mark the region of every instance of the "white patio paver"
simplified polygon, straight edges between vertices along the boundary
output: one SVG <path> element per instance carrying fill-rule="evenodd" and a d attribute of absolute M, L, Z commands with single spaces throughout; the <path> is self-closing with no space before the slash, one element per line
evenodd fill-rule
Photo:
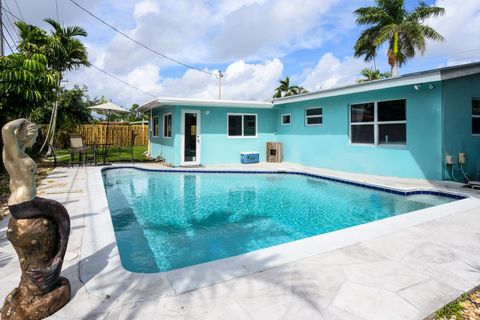
<path fill-rule="evenodd" d="M 211 271 L 230 280 L 177 295 L 172 285 L 176 282 L 165 275 L 136 275 L 127 272 L 121 267 L 115 242 L 103 234 L 112 234 L 111 223 L 102 210 L 91 210 L 104 204 L 104 196 L 91 186 L 102 182 L 92 180 L 94 168 L 58 168 L 39 186 L 39 196 L 56 199 L 66 206 L 72 218 L 72 230 L 63 274 L 70 279 L 74 295 L 70 303 L 51 318 L 56 319 L 143 319 L 147 318 L 184 319 L 422 319 L 464 292 L 480 284 L 480 200 L 473 199 L 465 209 L 451 210 L 452 206 L 438 216 L 405 216 L 408 223 L 402 228 L 392 228 L 393 220 L 381 220 L 376 229 L 384 226 L 386 231 L 372 237 L 364 236 L 361 241 L 321 253 L 313 249 L 296 261 L 269 267 L 272 262 L 253 257 L 249 263 L 255 267 L 250 275 L 238 271 L 239 279 L 228 267 Z M 418 188 L 432 188 L 465 192 L 453 183 L 432 183 L 420 180 L 410 180 L 341 173 L 286 164 L 279 165 L 262 164 L 246 167 L 250 169 L 274 169 L 303 170 L 355 180 L 407 189 Z M 0 225 L 0 297 L 1 301 L 18 282 L 20 274 L 16 255 L 5 237 L 6 225 L 5 219 Z M 199 274 L 180 274 L 187 285 L 195 282 Z M 215 166 L 215 168 L 244 169 L 246 166 Z M 479 194 L 475 191 L 469 191 L 476 198 Z"/>

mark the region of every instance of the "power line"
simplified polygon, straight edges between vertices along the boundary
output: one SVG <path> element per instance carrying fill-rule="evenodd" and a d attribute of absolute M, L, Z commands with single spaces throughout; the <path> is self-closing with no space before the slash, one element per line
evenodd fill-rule
<path fill-rule="evenodd" d="M 74 0 L 69 0 L 79 8 L 84 11 L 91 16 L 105 25 L 116 31 L 118 33 L 122 35 L 126 38 L 132 41 L 138 45 L 166 59 L 183 66 L 197 71 L 217 77 L 218 75 L 214 73 L 206 71 L 172 58 L 164 54 L 159 52 L 144 44 L 138 41 L 121 31 L 119 29 L 108 23 L 80 5 Z"/>
<path fill-rule="evenodd" d="M 16 30 L 16 27 L 13 20 L 14 20 L 13 18 L 11 19 L 9 15 L 5 15 L 6 20 L 8 24 L 12 29 L 12 30 Z"/>
<path fill-rule="evenodd" d="M 90 64 L 90 66 L 99 71 L 109 76 L 126 85 L 144 94 L 154 98 L 156 98 L 158 97 L 148 92 L 138 88 L 123 80 L 119 78 L 100 68 L 92 64 Z"/>
<path fill-rule="evenodd" d="M 10 49 L 11 53 L 14 53 L 14 49 L 13 51 L 12 47 L 8 41 L 6 37 L 3 37 L 3 39 L 7 44 Z M 2 24 L 3 26 L 3 23 Z"/>
<path fill-rule="evenodd" d="M 25 20 L 22 13 L 17 1 L 18 0 L 14 0 L 19 13 L 22 18 L 22 20 Z"/>
<path fill-rule="evenodd" d="M 18 16 L 17 16 L 10 11 L 10 10 L 3 6 L 2 9 L 6 11 L 8 13 L 15 18 L 20 21 L 25 21 L 22 19 L 18 18 Z"/>
<path fill-rule="evenodd" d="M 6 25 L 2 20 L 2 24 L 4 28 L 10 37 L 10 38 L 15 46 L 15 47 L 18 51 L 18 45 L 17 47 L 16 42 L 13 37 Z M 13 49 L 12 52 L 13 54 Z"/>
<path fill-rule="evenodd" d="M 60 18 L 59 20 L 59 13 L 58 4 L 58 0 L 55 0 L 56 12 L 57 21 L 59 22 Z"/>

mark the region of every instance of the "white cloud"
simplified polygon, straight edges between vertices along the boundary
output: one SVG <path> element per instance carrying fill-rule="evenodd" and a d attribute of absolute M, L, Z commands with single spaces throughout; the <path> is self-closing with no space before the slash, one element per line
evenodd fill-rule
<path fill-rule="evenodd" d="M 242 61 L 238 61 L 231 64 L 226 68 L 222 82 L 222 98 L 228 99 L 249 100 L 261 100 L 270 99 L 272 95 L 283 70 L 283 65 L 279 59 L 275 59 L 257 64 L 249 64 Z M 162 82 L 161 94 L 167 96 L 176 96 L 202 98 L 218 98 L 218 80 L 209 75 L 189 70 L 179 79 L 172 78 L 166 79 Z"/>
<path fill-rule="evenodd" d="M 325 53 L 319 60 L 316 66 L 312 69 L 305 72 L 305 79 L 301 85 L 310 91 L 314 91 L 323 89 L 327 89 L 338 86 L 350 84 L 354 83 L 360 77 L 359 72 L 363 69 L 370 66 L 362 60 L 351 57 L 347 57 L 342 60 L 336 57 L 331 53 Z"/>
<path fill-rule="evenodd" d="M 278 55 L 286 48 L 291 51 L 297 48 L 309 48 L 320 45 L 328 33 L 321 32 L 322 15 L 326 13 L 337 0 L 326 0 L 322 1 L 314 0 L 270 0 L 263 3 L 253 3 L 240 7 L 226 16 L 220 33 L 215 40 L 215 54 L 219 59 L 246 57 L 260 58 L 264 56 Z M 310 41 L 304 41 L 305 32 L 314 31 L 309 34 Z"/>
<path fill-rule="evenodd" d="M 191 97 L 196 98 L 214 99 L 218 97 L 218 79 L 208 74 L 189 69 L 180 78 L 160 78 L 161 71 L 157 66 L 150 64 L 134 69 L 121 79 L 140 89 L 157 96 Z M 256 64 L 250 64 L 243 61 L 238 61 L 231 64 L 226 68 L 222 82 L 222 98 L 226 99 L 247 100 L 265 100 L 270 99 L 282 73 L 283 65 L 279 59 L 274 59 Z M 89 83 L 89 92 L 91 97 L 104 95 L 115 102 L 129 108 L 134 103 L 142 103 L 152 98 L 144 94 L 104 75 L 93 69 L 88 69 L 74 72 L 69 75 L 75 78 L 77 83 Z M 216 70 L 205 70 L 211 72 Z"/>
<path fill-rule="evenodd" d="M 480 37 L 480 2 L 477 0 L 447 0 L 437 0 L 435 5 L 445 8 L 445 15 L 431 19 L 425 22 L 445 37 L 445 41 L 441 42 L 429 42 L 426 51 L 425 56 L 416 58 L 419 65 L 424 66 L 428 68 L 437 66 L 439 63 L 443 65 L 451 65 L 478 61 L 480 56 L 480 44 L 478 40 Z"/>

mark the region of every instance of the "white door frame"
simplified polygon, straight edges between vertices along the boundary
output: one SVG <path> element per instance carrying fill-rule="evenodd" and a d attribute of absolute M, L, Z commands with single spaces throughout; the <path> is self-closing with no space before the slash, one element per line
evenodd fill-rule
<path fill-rule="evenodd" d="M 181 155 L 180 164 L 181 166 L 186 165 L 200 165 L 201 161 L 201 110 L 182 110 L 181 121 L 180 144 L 180 157 Z M 185 128 L 185 113 L 195 113 L 197 120 L 197 125 L 196 132 L 197 130 L 196 143 L 196 160 L 187 162 L 185 160 L 185 134 L 184 136 Z"/>

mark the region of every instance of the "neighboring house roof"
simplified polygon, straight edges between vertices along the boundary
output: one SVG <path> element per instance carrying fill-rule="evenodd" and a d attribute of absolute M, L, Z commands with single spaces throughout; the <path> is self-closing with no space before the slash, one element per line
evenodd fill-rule
<path fill-rule="evenodd" d="M 232 100 L 224 100 L 220 99 L 216 100 L 212 99 L 201 99 L 183 98 L 159 97 L 159 98 L 152 100 L 141 106 L 137 110 L 140 112 L 145 112 L 156 108 L 170 106 L 191 106 L 196 107 L 200 106 L 211 107 L 226 107 L 259 108 L 273 108 L 273 104 L 270 102 L 248 101 Z"/>
<path fill-rule="evenodd" d="M 294 102 L 342 95 L 368 91 L 408 85 L 412 85 L 446 80 L 480 73 L 480 62 L 472 63 L 418 72 L 407 74 L 400 76 L 349 85 L 291 96 L 279 98 L 273 100 L 274 105 L 290 103 Z"/>

